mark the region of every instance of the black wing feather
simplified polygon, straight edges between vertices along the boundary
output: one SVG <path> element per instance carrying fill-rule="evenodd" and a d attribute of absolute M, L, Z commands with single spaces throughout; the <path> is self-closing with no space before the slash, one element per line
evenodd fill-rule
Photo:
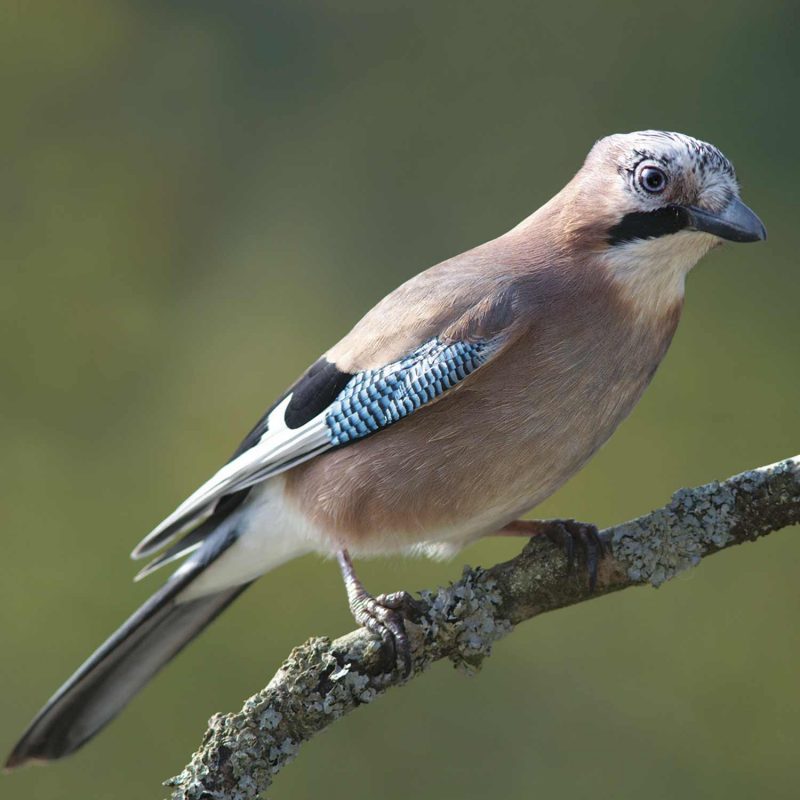
<path fill-rule="evenodd" d="M 349 373 L 341 371 L 332 363 L 322 356 L 286 391 L 271 405 L 245 437 L 229 460 L 231 461 L 257 444 L 269 428 L 268 421 L 270 415 L 278 405 L 284 401 L 289 394 L 293 395 L 285 412 L 285 421 L 288 428 L 295 429 L 300 427 L 320 413 L 333 402 L 339 393 L 353 376 Z"/>

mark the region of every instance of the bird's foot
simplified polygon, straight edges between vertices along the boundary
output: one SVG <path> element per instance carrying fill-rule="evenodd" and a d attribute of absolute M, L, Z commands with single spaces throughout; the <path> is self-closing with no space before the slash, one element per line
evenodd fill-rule
<path fill-rule="evenodd" d="M 356 575 L 348 553 L 343 549 L 337 555 L 347 591 L 350 610 L 356 622 L 381 638 L 384 644 L 395 656 L 395 661 L 401 663 L 403 675 L 407 677 L 410 673 L 412 665 L 410 644 L 405 627 L 406 616 L 412 616 L 416 605 L 411 595 L 404 591 L 373 596 L 368 593 Z"/>
<path fill-rule="evenodd" d="M 386 646 L 394 652 L 396 659 L 402 664 L 404 676 L 408 676 L 411 671 L 411 649 L 405 626 L 405 611 L 413 605 L 413 600 L 408 593 L 402 591 L 389 594 L 382 594 L 374 597 L 365 592 L 349 606 L 357 623 L 380 637 Z"/>
<path fill-rule="evenodd" d="M 594 524 L 580 522 L 573 519 L 547 521 L 550 529 L 544 533 L 554 544 L 563 547 L 567 558 L 568 570 L 572 570 L 576 567 L 578 551 L 581 551 L 585 561 L 589 578 L 589 585 L 590 591 L 594 591 L 596 585 L 599 561 L 605 554 L 605 543 L 599 534 L 599 530 Z"/>
<path fill-rule="evenodd" d="M 606 545 L 594 524 L 581 522 L 571 519 L 557 519 L 553 520 L 516 520 L 498 531 L 499 535 L 545 536 L 552 542 L 564 550 L 567 561 L 567 567 L 570 572 L 576 567 L 578 550 L 582 552 L 589 576 L 589 587 L 592 592 L 596 585 L 599 561 L 606 553 Z"/>

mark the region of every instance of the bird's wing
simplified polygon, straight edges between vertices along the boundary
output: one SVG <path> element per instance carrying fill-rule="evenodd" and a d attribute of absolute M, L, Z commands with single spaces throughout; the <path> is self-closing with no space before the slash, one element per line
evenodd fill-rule
<path fill-rule="evenodd" d="M 333 351 L 315 363 L 253 429 L 230 461 L 189 497 L 139 544 L 132 554 L 135 559 L 151 554 L 177 535 L 199 524 L 211 514 L 220 501 L 333 448 L 341 447 L 380 431 L 444 396 L 503 350 L 519 328 L 514 288 L 510 287 L 485 297 L 409 351 L 381 366 L 346 372 L 328 358 Z"/>

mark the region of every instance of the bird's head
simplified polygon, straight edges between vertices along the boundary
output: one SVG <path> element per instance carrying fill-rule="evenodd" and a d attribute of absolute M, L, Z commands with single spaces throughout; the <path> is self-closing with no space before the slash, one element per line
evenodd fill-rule
<path fill-rule="evenodd" d="M 682 134 L 657 131 L 641 131 L 635 133 L 611 135 L 598 141 L 589 153 L 584 165 L 568 188 L 568 204 L 572 235 L 582 239 L 598 255 L 614 279 L 621 282 L 638 298 L 656 301 L 660 304 L 682 296 L 685 275 L 709 249 L 725 241 L 750 242 L 766 239 L 766 231 L 760 220 L 739 198 L 739 189 L 733 165 L 715 146 Z"/>

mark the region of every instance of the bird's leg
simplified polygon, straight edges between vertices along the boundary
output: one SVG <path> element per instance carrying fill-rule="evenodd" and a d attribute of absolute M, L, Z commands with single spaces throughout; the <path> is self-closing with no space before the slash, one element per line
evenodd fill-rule
<path fill-rule="evenodd" d="M 337 558 L 344 581 L 351 612 L 357 623 L 380 637 L 385 644 L 389 646 L 402 663 L 404 674 L 408 676 L 411 670 L 411 650 L 405 628 L 405 623 L 402 611 L 413 606 L 415 602 L 407 592 L 401 591 L 374 597 L 368 593 L 355 573 L 351 558 L 347 550 L 343 549 L 337 552 Z"/>
<path fill-rule="evenodd" d="M 572 519 L 557 519 L 555 520 L 515 520 L 497 531 L 494 535 L 531 537 L 544 535 L 553 543 L 564 549 L 567 559 L 568 569 L 572 569 L 575 563 L 576 545 L 582 549 L 585 555 L 591 591 L 595 589 L 599 559 L 605 554 L 606 546 L 599 534 L 598 528 L 594 524 L 578 522 Z"/>

